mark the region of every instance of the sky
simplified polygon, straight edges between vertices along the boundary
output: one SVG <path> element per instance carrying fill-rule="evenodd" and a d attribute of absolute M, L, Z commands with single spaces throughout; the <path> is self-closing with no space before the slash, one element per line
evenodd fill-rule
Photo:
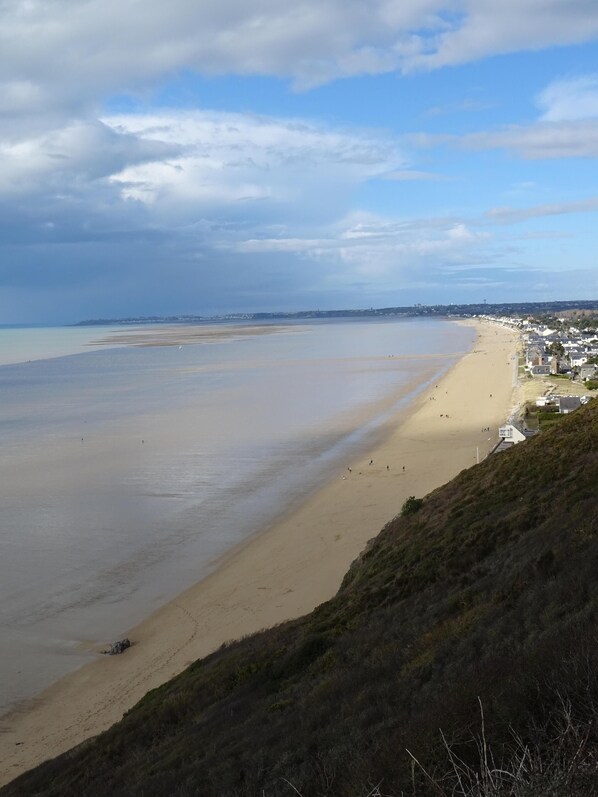
<path fill-rule="evenodd" d="M 598 4 L 597 0 L 327 0 L 168 0 L 0 0 L 0 323 L 70 323 L 87 318 L 382 307 L 420 304 L 594 299 L 598 298 Z"/>

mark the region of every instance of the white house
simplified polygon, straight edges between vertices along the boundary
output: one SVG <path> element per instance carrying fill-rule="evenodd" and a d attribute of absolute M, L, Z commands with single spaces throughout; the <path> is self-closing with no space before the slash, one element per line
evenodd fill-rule
<path fill-rule="evenodd" d="M 569 359 L 572 367 L 579 367 L 583 365 L 587 362 L 589 355 L 582 352 L 576 351 L 578 352 L 571 351 L 569 354 Z"/>
<path fill-rule="evenodd" d="M 536 399 L 535 402 L 536 406 L 543 407 L 553 405 L 555 405 L 559 402 L 553 398 L 555 397 L 549 396 L 543 396 Z"/>
<path fill-rule="evenodd" d="M 512 424 L 507 424 L 499 428 L 499 436 L 501 440 L 512 444 L 516 444 L 525 440 L 526 438 L 524 434 Z"/>

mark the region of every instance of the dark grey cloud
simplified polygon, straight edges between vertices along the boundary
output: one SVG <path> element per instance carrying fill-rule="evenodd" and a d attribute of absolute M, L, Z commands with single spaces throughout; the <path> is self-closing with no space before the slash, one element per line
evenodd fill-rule
<path fill-rule="evenodd" d="M 508 252 L 493 240 L 488 218 L 386 219 L 351 213 L 353 195 L 369 180 L 431 180 L 442 175 L 413 169 L 397 143 L 380 133 L 334 129 L 301 119 L 279 119 L 201 111 L 109 116 L 101 109 L 112 94 L 143 92 L 185 69 L 204 74 L 271 75 L 288 79 L 300 90 L 341 77 L 432 68 L 475 60 L 491 54 L 584 41 L 598 35 L 598 6 L 579 0 L 552 0 L 538 16 L 537 0 L 505 0 L 499 16 L 491 0 L 347 0 L 303 0 L 287 5 L 275 0 L 172 0 L 167 5 L 133 0 L 0 0 L 0 312 L 7 321 L 20 305 L 22 315 L 57 320 L 83 315 L 176 312 L 294 306 L 350 304 L 357 284 L 369 303 L 404 294 L 406 283 L 432 293 L 435 278 L 462 279 L 447 268 L 497 264 Z M 566 88 L 556 85 L 538 101 L 544 116 L 534 125 L 480 133 L 450 142 L 469 148 L 508 148 L 530 158 L 597 154 L 595 119 L 582 121 L 565 101 Z M 592 82 L 576 85 L 578 107 L 592 107 Z"/>
<path fill-rule="evenodd" d="M 291 251 L 282 259 L 265 252 L 242 254 L 238 244 L 259 235 L 313 235 L 314 228 L 323 229 L 347 212 L 352 191 L 371 177 L 400 168 L 405 160 L 392 141 L 384 136 L 337 130 L 300 120 L 285 120 L 238 114 L 168 111 L 108 118 L 94 123 L 77 122 L 5 145 L 0 170 L 0 286 L 11 299 L 0 311 L 10 312 L 16 291 L 62 290 L 62 311 L 71 317 L 70 302 L 79 294 L 82 308 L 95 301 L 104 314 L 116 315 L 121 307 L 162 306 L 162 312 L 182 312 L 192 296 L 201 297 L 204 307 L 237 307 L 240 299 L 231 300 L 231 284 L 237 297 L 279 296 L 310 296 L 338 266 L 304 258 Z M 51 302 L 45 312 L 58 313 L 58 306 Z M 199 312 L 196 299 L 188 312 Z"/>

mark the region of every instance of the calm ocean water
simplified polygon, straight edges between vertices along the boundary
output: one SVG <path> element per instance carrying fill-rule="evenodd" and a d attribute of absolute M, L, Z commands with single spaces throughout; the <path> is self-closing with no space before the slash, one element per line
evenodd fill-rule
<path fill-rule="evenodd" d="M 90 657 L 84 647 L 120 638 L 128 628 L 209 572 L 220 555 L 265 525 L 365 449 L 392 410 L 407 403 L 425 383 L 435 379 L 473 345 L 474 330 L 441 319 L 296 324 L 282 332 L 216 343 L 154 348 L 89 348 L 88 343 L 109 333 L 107 329 L 0 329 L 0 712 L 33 695 Z"/>

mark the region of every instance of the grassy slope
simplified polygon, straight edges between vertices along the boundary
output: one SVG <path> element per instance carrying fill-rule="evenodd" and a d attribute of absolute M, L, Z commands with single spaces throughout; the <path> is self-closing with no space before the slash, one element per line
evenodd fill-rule
<path fill-rule="evenodd" d="M 447 756 L 438 758 L 439 726 L 448 734 L 466 759 L 470 752 L 457 745 L 479 727 L 478 695 L 484 707 L 488 738 L 498 751 L 514 729 L 528 740 L 550 715 L 556 688 L 582 713 L 598 689 L 590 676 L 598 659 L 598 644 L 593 636 L 598 616 L 598 402 L 591 402 L 554 429 L 464 472 L 428 496 L 419 512 L 390 521 L 350 570 L 337 596 L 307 616 L 233 644 L 196 663 L 177 678 L 150 693 L 111 730 L 27 774 L 2 791 L 2 795 L 285 795 L 296 794 L 288 781 L 304 795 L 365 795 L 381 780 L 383 794 L 412 793 L 409 748 L 433 772 Z M 416 770 L 417 794 L 437 793 Z"/>

